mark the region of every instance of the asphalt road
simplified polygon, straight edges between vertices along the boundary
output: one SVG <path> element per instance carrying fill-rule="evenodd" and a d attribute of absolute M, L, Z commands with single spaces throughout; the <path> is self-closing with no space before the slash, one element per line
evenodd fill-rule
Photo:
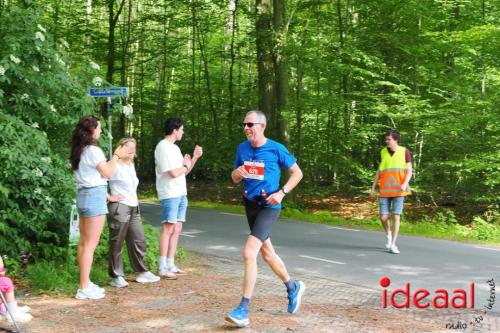
<path fill-rule="evenodd" d="M 440 288 L 448 290 L 451 298 L 454 289 L 465 289 L 468 295 L 470 282 L 475 283 L 475 308 L 483 308 L 491 294 L 490 286 L 485 282 L 493 278 L 496 284 L 500 286 L 500 248 L 425 238 L 400 235 L 398 241 L 399 255 L 391 254 L 385 251 L 385 235 L 381 232 L 356 230 L 340 227 L 308 223 L 290 220 L 279 220 L 273 227 L 271 235 L 272 242 L 291 274 L 299 273 L 331 278 L 340 281 L 380 290 L 379 279 L 385 275 L 392 280 L 388 290 L 404 287 L 406 282 L 410 283 L 411 292 L 421 288 L 427 288 L 433 296 L 435 290 Z M 180 242 L 180 246 L 209 255 L 214 255 L 236 259 L 241 258 L 242 247 L 249 233 L 245 216 L 208 209 L 189 208 L 186 222 Z M 141 211 L 144 218 L 154 226 L 160 226 L 160 209 L 158 205 L 141 203 Z M 492 309 L 496 312 L 500 311 L 500 296 Z"/>

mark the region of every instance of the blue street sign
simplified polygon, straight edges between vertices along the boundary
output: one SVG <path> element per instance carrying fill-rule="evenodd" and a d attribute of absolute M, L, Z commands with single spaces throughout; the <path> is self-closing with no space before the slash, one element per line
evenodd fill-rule
<path fill-rule="evenodd" d="M 89 88 L 89 95 L 92 97 L 112 97 L 123 96 L 128 95 L 128 87 L 114 87 L 110 88 Z"/>

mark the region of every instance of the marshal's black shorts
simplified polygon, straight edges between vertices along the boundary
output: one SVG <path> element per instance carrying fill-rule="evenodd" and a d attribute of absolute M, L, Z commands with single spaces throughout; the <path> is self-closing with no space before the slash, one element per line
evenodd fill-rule
<path fill-rule="evenodd" d="M 251 232 L 250 234 L 263 242 L 269 238 L 273 223 L 277 220 L 281 210 L 280 208 L 270 208 L 253 201 L 245 200 L 244 202 L 246 215 L 249 227 Z"/>

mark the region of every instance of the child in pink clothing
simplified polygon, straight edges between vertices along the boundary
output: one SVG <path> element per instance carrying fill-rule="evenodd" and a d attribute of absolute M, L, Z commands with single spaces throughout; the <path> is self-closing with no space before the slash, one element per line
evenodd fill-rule
<path fill-rule="evenodd" d="M 29 314 L 30 308 L 27 306 L 18 306 L 14 294 L 14 288 L 13 283 L 11 279 L 5 276 L 5 269 L 3 261 L 0 255 L 0 290 L 4 295 L 9 309 L 16 322 L 29 322 L 32 318 L 31 314 Z M 6 306 L 0 301 L 0 315 L 6 316 L 9 321 L 12 321 L 12 318 L 8 314 L 6 310 Z"/>

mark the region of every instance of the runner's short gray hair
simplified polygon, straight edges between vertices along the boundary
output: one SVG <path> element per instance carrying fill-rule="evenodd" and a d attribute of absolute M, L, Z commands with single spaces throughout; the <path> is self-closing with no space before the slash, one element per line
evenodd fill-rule
<path fill-rule="evenodd" d="M 258 118 L 258 121 L 264 124 L 267 124 L 267 119 L 265 114 L 261 111 L 255 110 L 254 110 L 247 112 L 246 115 L 247 116 L 251 114 L 256 114 Z"/>

